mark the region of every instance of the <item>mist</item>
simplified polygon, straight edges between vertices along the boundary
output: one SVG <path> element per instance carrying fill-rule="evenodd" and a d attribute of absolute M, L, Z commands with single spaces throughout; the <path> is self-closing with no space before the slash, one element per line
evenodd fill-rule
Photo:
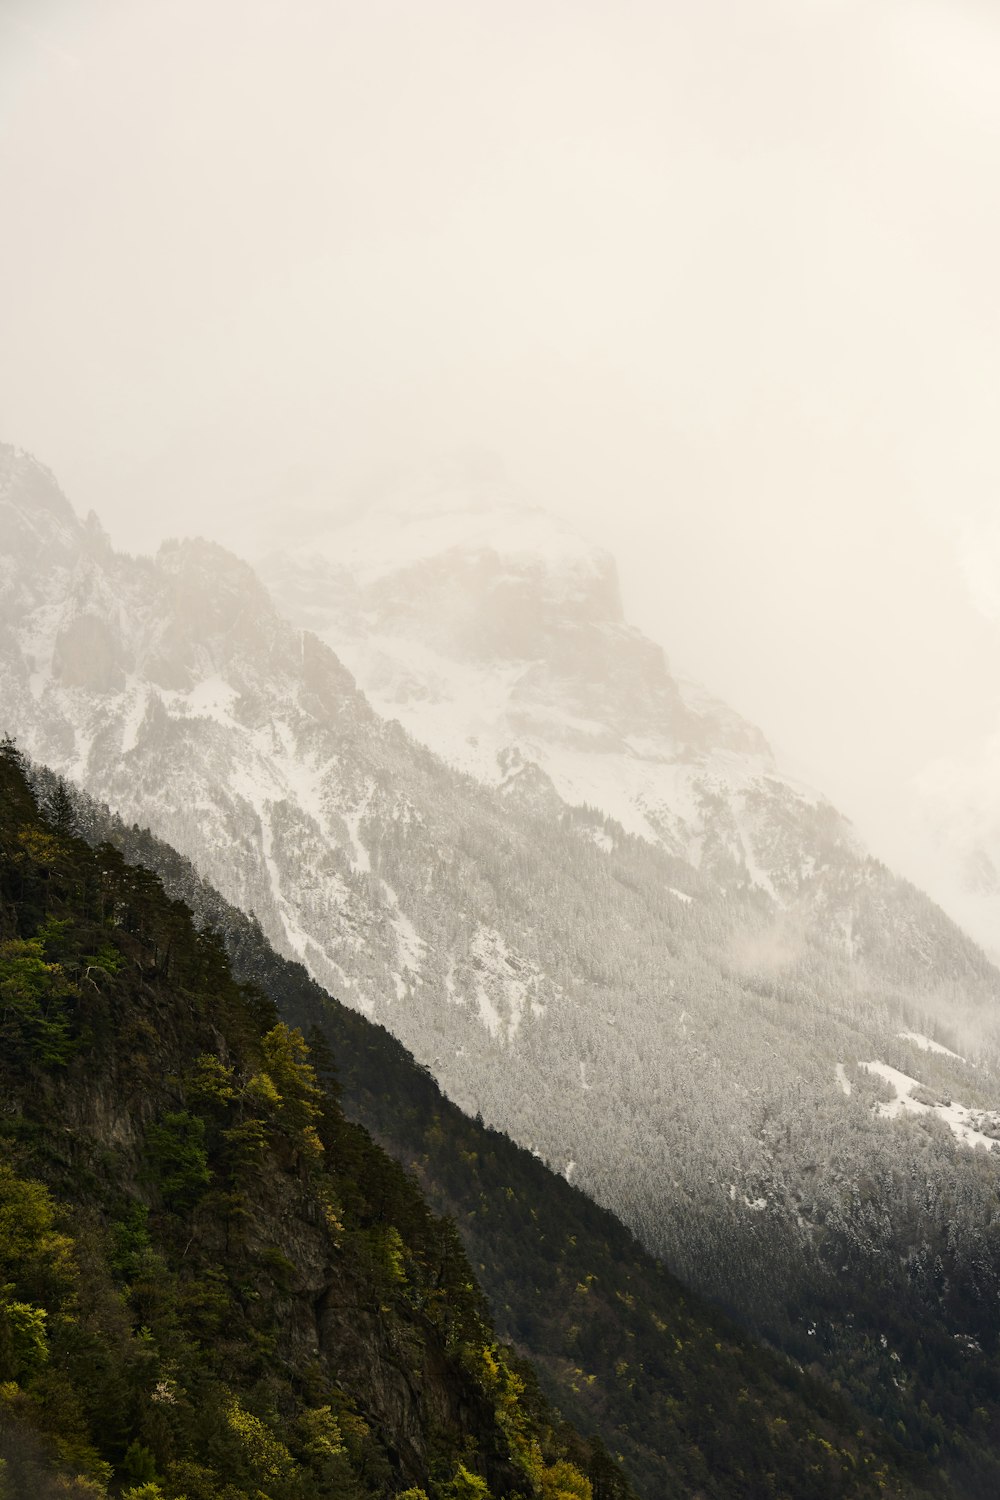
<path fill-rule="evenodd" d="M 1000 258 L 1000 21 L 992 5 L 946 0 L 705 0 L 700 4 L 296 4 L 7 1 L 0 13 L 1 435 L 50 464 L 78 511 L 96 510 L 119 547 L 151 550 L 167 535 L 201 532 L 242 551 L 260 519 L 343 505 L 443 454 L 472 445 L 493 453 L 520 491 L 594 535 L 619 557 L 627 615 L 667 648 L 671 660 L 762 726 L 785 763 L 830 794 L 890 858 L 909 845 L 901 789 L 929 760 L 963 755 L 998 719 L 1000 313 L 995 270 Z"/>

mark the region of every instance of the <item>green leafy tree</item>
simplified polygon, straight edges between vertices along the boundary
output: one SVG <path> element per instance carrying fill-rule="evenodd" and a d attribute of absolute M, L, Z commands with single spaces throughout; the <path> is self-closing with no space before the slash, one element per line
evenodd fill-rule
<path fill-rule="evenodd" d="M 76 993 L 59 964 L 46 962 L 43 940 L 14 938 L 0 944 L 0 1033 L 17 1046 L 30 1048 L 44 1064 L 63 1065 L 74 1051 L 74 1043 L 70 1033 L 68 1002 Z"/>

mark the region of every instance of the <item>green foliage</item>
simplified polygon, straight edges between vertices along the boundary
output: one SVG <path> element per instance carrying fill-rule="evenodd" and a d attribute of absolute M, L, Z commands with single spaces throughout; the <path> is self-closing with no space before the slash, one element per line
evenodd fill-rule
<path fill-rule="evenodd" d="M 460 1463 L 450 1481 L 440 1492 L 441 1500 L 490 1500 L 489 1490 L 485 1479 L 467 1469 L 465 1465 Z"/>
<path fill-rule="evenodd" d="M 235 1068 L 225 1065 L 215 1054 L 201 1054 L 186 1078 L 186 1091 L 189 1102 L 201 1112 L 224 1112 L 238 1097 L 238 1090 L 235 1080 Z"/>
<path fill-rule="evenodd" d="M 593 1500 L 593 1488 L 589 1479 L 572 1464 L 561 1460 L 545 1469 L 542 1476 L 541 1492 L 544 1500 Z"/>
<path fill-rule="evenodd" d="M 88 976 L 95 970 L 99 971 L 106 976 L 113 976 L 119 973 L 123 967 L 125 962 L 124 956 L 110 944 L 104 942 L 96 953 L 85 955 L 82 962 L 86 969 Z"/>
<path fill-rule="evenodd" d="M 0 1036 L 35 1055 L 44 1063 L 52 1065 L 65 1064 L 74 1049 L 69 1030 L 68 1003 L 76 991 L 69 983 L 60 965 L 46 962 L 43 940 L 36 939 L 11 939 L 0 944 Z"/>
<path fill-rule="evenodd" d="M 144 1203 L 133 1201 L 125 1208 L 123 1217 L 112 1222 L 108 1229 L 108 1256 L 110 1268 L 117 1279 L 126 1280 L 137 1274 L 152 1247 L 148 1225 L 149 1211 Z"/>
<path fill-rule="evenodd" d="M 147 1131 L 147 1156 L 156 1182 L 168 1206 L 179 1209 L 188 1208 L 197 1201 L 212 1178 L 205 1143 L 205 1123 L 201 1118 L 186 1111 L 166 1113 L 161 1122 L 150 1125 Z"/>
<path fill-rule="evenodd" d="M 227 1471 L 263 1486 L 279 1484 L 290 1477 L 296 1465 L 289 1450 L 267 1423 L 244 1408 L 234 1395 L 225 1406 L 225 1419 L 230 1439 L 225 1450 L 228 1458 Z"/>
<path fill-rule="evenodd" d="M 351 1485 L 351 1467 L 349 1451 L 339 1422 L 330 1405 L 305 1410 L 298 1420 L 295 1432 L 296 1446 L 320 1486 L 325 1486 L 332 1494 L 348 1493 Z"/>
<path fill-rule="evenodd" d="M 122 1471 L 127 1478 L 140 1485 L 152 1482 L 156 1477 L 156 1463 L 155 1456 L 149 1448 L 135 1439 L 127 1448 L 121 1465 Z"/>
<path fill-rule="evenodd" d="M 78 1274 L 72 1256 L 72 1242 L 56 1225 L 56 1203 L 44 1184 L 20 1178 L 9 1161 L 0 1159 L 0 1268 L 21 1287 L 41 1298 L 61 1300 L 71 1293 Z"/>
<path fill-rule="evenodd" d="M 14 1285 L 9 1284 L 0 1288 L 0 1380 L 19 1380 L 30 1375 L 48 1359 L 49 1351 L 46 1333 L 47 1311 L 43 1308 L 13 1299 Z"/>
<path fill-rule="evenodd" d="M 323 1149 L 316 1128 L 322 1113 L 323 1094 L 309 1060 L 308 1048 L 300 1031 L 290 1029 L 283 1023 L 279 1023 L 262 1038 L 262 1050 L 266 1071 L 258 1076 L 272 1085 L 268 1102 L 273 1102 L 281 1124 L 308 1156 L 318 1157 Z"/>

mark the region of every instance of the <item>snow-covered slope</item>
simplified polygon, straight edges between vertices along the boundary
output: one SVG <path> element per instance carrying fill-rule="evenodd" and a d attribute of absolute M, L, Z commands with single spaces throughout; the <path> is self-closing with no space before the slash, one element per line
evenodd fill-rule
<path fill-rule="evenodd" d="M 822 799 L 778 771 L 763 734 L 695 685 L 673 677 L 663 650 L 625 622 L 614 560 L 564 523 L 511 495 L 496 483 L 477 484 L 453 473 L 314 531 L 308 548 L 270 553 L 259 568 L 285 612 L 332 644 L 380 714 L 395 719 L 452 765 L 508 792 L 547 787 L 568 805 L 594 807 L 623 827 L 723 879 L 745 878 L 775 896 L 800 889 L 807 851 L 782 837 L 781 823 L 800 821 L 800 808 L 816 808 Z M 852 837 L 841 820 L 838 837 Z"/>

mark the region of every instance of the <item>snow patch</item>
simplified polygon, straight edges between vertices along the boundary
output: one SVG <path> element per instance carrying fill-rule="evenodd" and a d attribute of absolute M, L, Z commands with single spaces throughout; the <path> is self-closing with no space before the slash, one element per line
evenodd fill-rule
<path fill-rule="evenodd" d="M 1000 1116 L 983 1111 L 971 1109 L 955 1101 L 942 1099 L 929 1104 L 913 1097 L 914 1091 L 924 1087 L 918 1080 L 882 1062 L 872 1061 L 857 1064 L 864 1070 L 882 1078 L 894 1091 L 896 1098 L 886 1103 L 880 1103 L 875 1106 L 876 1112 L 883 1117 L 893 1119 L 905 1114 L 932 1114 L 944 1120 L 959 1143 L 969 1147 L 983 1146 L 990 1151 L 997 1142 L 997 1138 L 978 1127 L 986 1125 L 1000 1130 Z"/>
<path fill-rule="evenodd" d="M 135 748 L 141 726 L 145 718 L 151 694 L 145 686 L 134 685 L 128 701 L 122 726 L 121 753 L 125 755 Z"/>
<path fill-rule="evenodd" d="M 402 971 L 409 973 L 417 983 L 422 982 L 422 961 L 426 945 L 410 919 L 401 910 L 396 892 L 385 880 L 380 881 L 381 886 L 390 910 L 390 922 L 396 937 L 398 956 Z M 395 974 L 397 998 L 403 998 L 406 992 L 406 984 L 401 974 Z"/>
<path fill-rule="evenodd" d="M 361 821 L 367 814 L 375 788 L 374 781 L 368 780 L 362 800 L 353 810 L 342 814 L 349 836 L 353 853 L 352 864 L 355 873 L 371 873 L 371 864 L 369 852 L 361 840 L 359 830 Z"/>
<path fill-rule="evenodd" d="M 289 944 L 295 956 L 305 964 L 309 950 L 314 944 L 297 919 L 295 905 L 288 900 L 283 892 L 280 871 L 274 856 L 274 838 L 270 804 L 258 809 L 262 833 L 262 850 L 271 889 L 277 910 Z"/>
<path fill-rule="evenodd" d="M 193 716 L 210 718 L 228 728 L 238 727 L 232 715 L 232 708 L 240 694 L 221 677 L 215 676 L 203 680 L 186 694 L 186 709 Z"/>
<path fill-rule="evenodd" d="M 533 1013 L 537 1013 L 534 993 L 542 976 L 537 967 L 510 950 L 502 934 L 494 929 L 480 926 L 470 946 L 470 954 L 476 974 L 475 992 L 481 1018 L 492 1036 L 499 1036 L 503 1027 L 500 1003 L 506 1013 L 506 1041 L 513 1041 L 521 1023 L 530 994 Z"/>
<path fill-rule="evenodd" d="M 481 981 L 477 983 L 476 996 L 480 1019 L 492 1038 L 497 1038 L 500 1033 L 502 1022 L 500 1014 Z"/>
<path fill-rule="evenodd" d="M 735 1202 L 740 1199 L 746 1208 L 754 1212 L 760 1212 L 766 1209 L 768 1205 L 768 1201 L 766 1197 L 749 1198 L 745 1193 L 741 1193 L 735 1184 L 730 1183 L 728 1187 L 730 1199 Z"/>

